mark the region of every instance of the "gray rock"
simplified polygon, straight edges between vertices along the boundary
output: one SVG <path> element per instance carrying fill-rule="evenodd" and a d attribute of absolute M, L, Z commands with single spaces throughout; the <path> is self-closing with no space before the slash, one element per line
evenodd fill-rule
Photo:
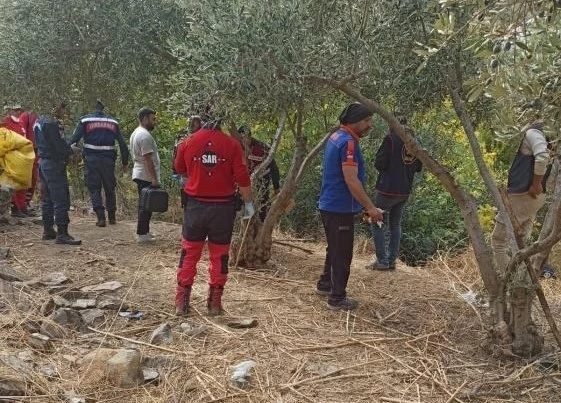
<path fill-rule="evenodd" d="M 13 308 L 18 301 L 17 290 L 11 283 L 3 279 L 0 279 L 0 311 L 9 309 Z"/>
<path fill-rule="evenodd" d="M 150 343 L 156 345 L 162 345 L 171 344 L 173 341 L 172 329 L 169 323 L 164 323 L 154 330 L 150 339 Z"/>
<path fill-rule="evenodd" d="M 105 313 L 103 310 L 96 308 L 92 309 L 86 309 L 81 311 L 81 314 L 84 321 L 86 325 L 90 326 L 94 326 L 98 324 L 103 322 L 105 319 Z"/>
<path fill-rule="evenodd" d="M 13 370 L 23 373 L 28 373 L 32 368 L 32 366 L 21 359 L 17 357 L 9 355 L 2 355 L 0 358 L 1 367 L 7 367 Z"/>
<path fill-rule="evenodd" d="M 29 335 L 27 341 L 28 345 L 33 348 L 39 351 L 45 352 L 49 352 L 53 350 L 53 345 L 50 338 L 48 336 L 38 333 L 34 333 Z"/>
<path fill-rule="evenodd" d="M 33 279 L 26 282 L 27 285 L 33 286 L 37 285 L 50 287 L 51 286 L 58 286 L 65 283 L 69 282 L 69 279 L 64 273 L 57 272 L 53 273 L 49 273 L 39 278 Z"/>
<path fill-rule="evenodd" d="M 84 309 L 95 308 L 96 306 L 96 300 L 94 299 L 78 299 L 74 303 L 73 302 L 71 307 L 74 309 Z"/>
<path fill-rule="evenodd" d="M 5 262 L 0 262 L 0 278 L 5 280 L 8 281 L 12 282 L 14 281 L 21 282 L 25 281 L 23 275 L 15 270 L 11 267 Z M 0 260 L 2 255 L 1 251 L 1 247 L 0 249 Z"/>
<path fill-rule="evenodd" d="M 258 323 L 257 319 L 253 318 L 232 318 L 227 321 L 227 326 L 233 328 L 239 329 L 252 328 L 256 327 Z"/>
<path fill-rule="evenodd" d="M 55 310 L 56 306 L 55 302 L 53 298 L 50 298 L 42 304 L 40 308 L 40 313 L 44 316 L 48 316 L 52 314 Z"/>
<path fill-rule="evenodd" d="M 22 328 L 24 329 L 29 333 L 39 333 L 43 322 L 32 319 L 25 319 L 21 324 Z"/>
<path fill-rule="evenodd" d="M 48 364 L 39 367 L 39 372 L 44 376 L 47 378 L 51 379 L 59 377 L 57 369 L 52 365 Z"/>
<path fill-rule="evenodd" d="M 172 356 L 152 356 L 150 357 L 146 357 L 143 361 L 142 365 L 147 368 L 162 369 L 169 369 L 179 364 L 181 361 L 177 359 Z"/>
<path fill-rule="evenodd" d="M 10 255 L 10 248 L 5 247 L 1 247 L 0 250 L 0 260 L 4 260 L 8 258 Z"/>
<path fill-rule="evenodd" d="M 115 281 L 110 281 L 104 283 L 82 287 L 80 291 L 88 293 L 90 292 L 94 292 L 113 291 L 118 289 L 122 287 L 123 286 L 121 282 Z"/>
<path fill-rule="evenodd" d="M 153 368 L 145 368 L 142 370 L 143 374 L 144 383 L 152 382 L 156 381 L 159 377 L 159 374 L 157 370 Z"/>
<path fill-rule="evenodd" d="M 26 392 L 26 383 L 25 378 L 23 375 L 11 372 L 9 369 L 0 369 L 0 396 L 24 396 Z"/>
<path fill-rule="evenodd" d="M 181 323 L 180 327 L 183 332 L 189 336 L 196 336 L 203 333 L 207 328 L 207 326 L 203 325 L 196 326 L 189 323 Z"/>
<path fill-rule="evenodd" d="M 125 311 L 129 308 L 128 304 L 127 304 L 119 298 L 117 297 L 111 296 L 107 296 L 100 300 L 97 305 L 100 309 L 114 310 Z"/>
<path fill-rule="evenodd" d="M 131 350 L 120 350 L 112 357 L 107 362 L 107 378 L 109 382 L 115 386 L 126 388 L 135 387 L 144 382 L 141 364 L 141 354 L 136 350 L 129 349 Z"/>
<path fill-rule="evenodd" d="M 31 362 L 35 361 L 36 358 L 35 357 L 32 350 L 25 350 L 18 353 L 18 358 L 23 361 L 26 362 Z"/>
<path fill-rule="evenodd" d="M 58 308 L 50 317 L 50 321 L 45 321 L 41 327 L 41 333 L 52 338 L 62 338 L 66 336 L 66 329 L 81 331 L 85 330 L 85 324 L 80 313 L 79 312 L 69 308 Z"/>
<path fill-rule="evenodd" d="M 53 295 L 52 299 L 57 307 L 71 307 L 72 303 L 67 299 L 59 295 Z"/>

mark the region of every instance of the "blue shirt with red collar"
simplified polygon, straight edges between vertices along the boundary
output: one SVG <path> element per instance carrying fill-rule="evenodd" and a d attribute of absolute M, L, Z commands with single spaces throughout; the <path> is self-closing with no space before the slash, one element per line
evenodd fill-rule
<path fill-rule="evenodd" d="M 338 213 L 356 213 L 361 211 L 363 207 L 352 195 L 344 179 L 343 172 L 343 166 L 357 166 L 358 170 L 358 178 L 365 185 L 366 175 L 363 156 L 359 143 L 359 137 L 349 128 L 345 126 L 341 126 L 338 130 L 331 135 L 325 147 L 323 162 L 323 174 L 319 202 L 319 209 L 323 211 Z"/>

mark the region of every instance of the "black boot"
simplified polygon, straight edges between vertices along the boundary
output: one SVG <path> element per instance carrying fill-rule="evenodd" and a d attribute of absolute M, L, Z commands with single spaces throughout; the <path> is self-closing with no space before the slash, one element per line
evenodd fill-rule
<path fill-rule="evenodd" d="M 223 293 L 224 287 L 220 286 L 209 286 L 207 301 L 208 316 L 215 316 L 220 315 L 224 313 L 224 311 L 222 307 L 221 300 Z"/>
<path fill-rule="evenodd" d="M 99 227 L 104 227 L 106 226 L 105 211 L 102 209 L 98 209 L 97 211 L 96 209 L 97 221 L 95 225 Z"/>
<path fill-rule="evenodd" d="M 108 220 L 110 225 L 112 225 L 116 224 L 116 215 L 115 211 L 108 211 Z"/>
<path fill-rule="evenodd" d="M 175 307 L 175 312 L 176 316 L 183 316 L 188 314 L 189 310 L 191 290 L 191 287 L 185 287 L 177 286 L 176 290 Z"/>
<path fill-rule="evenodd" d="M 74 238 L 68 233 L 68 225 L 57 225 L 58 235 L 57 233 L 56 242 L 58 244 L 77 245 L 81 245 L 82 241 Z"/>
<path fill-rule="evenodd" d="M 42 240 L 53 240 L 57 238 L 57 233 L 54 229 L 52 225 L 48 226 L 44 226 L 43 237 L 42 235 Z"/>

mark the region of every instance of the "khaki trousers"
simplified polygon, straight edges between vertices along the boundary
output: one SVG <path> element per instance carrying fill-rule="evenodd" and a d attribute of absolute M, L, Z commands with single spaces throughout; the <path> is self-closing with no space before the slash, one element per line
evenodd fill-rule
<path fill-rule="evenodd" d="M 532 197 L 527 194 L 509 194 L 508 197 L 514 214 L 513 223 L 515 230 L 519 229 L 524 238 L 525 243 L 529 239 L 537 212 L 544 204 L 546 199 L 546 195 L 542 194 L 535 198 Z M 509 244 L 505 225 L 499 213 L 496 218 L 496 223 L 492 235 L 491 243 L 496 267 L 499 273 L 503 273 L 509 263 L 511 256 Z"/>

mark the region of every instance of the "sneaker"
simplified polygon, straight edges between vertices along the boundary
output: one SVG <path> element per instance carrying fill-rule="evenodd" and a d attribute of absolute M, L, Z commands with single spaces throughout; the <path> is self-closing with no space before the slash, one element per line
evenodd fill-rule
<path fill-rule="evenodd" d="M 384 265 L 378 262 L 379 261 L 375 261 L 365 266 L 366 269 L 371 270 L 384 271 L 388 271 L 395 270 L 395 265 Z"/>
<path fill-rule="evenodd" d="M 156 238 L 156 236 L 150 232 L 149 232 L 145 235 L 147 235 L 153 240 L 157 239 Z"/>
<path fill-rule="evenodd" d="M 345 297 L 345 298 L 339 301 L 334 302 L 330 302 L 328 301 L 327 307 L 332 310 L 340 310 L 349 311 L 356 310 L 358 307 L 358 301 L 355 300 L 347 297 Z"/>
<path fill-rule="evenodd" d="M 545 264 L 542 268 L 542 270 L 541 277 L 546 278 L 552 278 L 556 279 L 557 277 L 555 271 L 555 270 L 551 265 L 547 264 Z"/>
<path fill-rule="evenodd" d="M 139 235 L 137 235 L 137 243 L 141 244 L 145 243 L 149 243 L 153 241 L 154 238 L 150 236 L 150 235 L 148 232 L 147 234 Z"/>

